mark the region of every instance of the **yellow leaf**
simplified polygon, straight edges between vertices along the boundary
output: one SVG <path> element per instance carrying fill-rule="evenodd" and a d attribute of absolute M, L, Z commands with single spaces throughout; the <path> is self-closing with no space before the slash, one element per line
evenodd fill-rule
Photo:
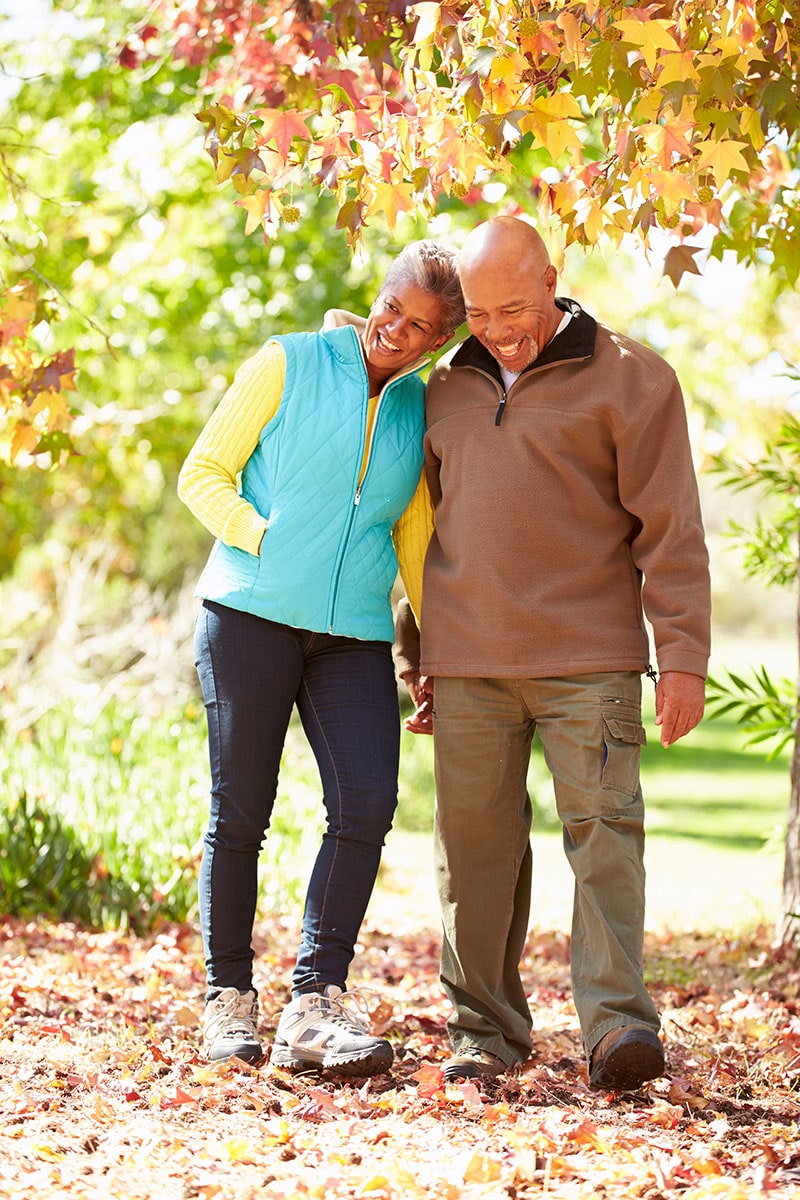
<path fill-rule="evenodd" d="M 625 19 L 614 23 L 615 27 L 622 33 L 624 41 L 640 48 L 648 68 L 652 71 L 655 69 L 659 49 L 672 53 L 677 52 L 679 48 L 671 32 L 672 22 L 658 19 Z"/>
<path fill-rule="evenodd" d="M 384 1175 L 376 1175 L 363 1182 L 356 1193 L 360 1195 L 376 1191 L 389 1191 L 389 1181 Z"/>
<path fill-rule="evenodd" d="M 525 86 L 521 78 L 528 66 L 526 60 L 519 54 L 498 55 L 494 58 L 484 90 L 485 99 L 494 107 L 503 111 L 514 109 Z"/>
<path fill-rule="evenodd" d="M 677 53 L 666 53 L 661 56 L 660 63 L 661 68 L 658 77 L 658 85 L 661 89 L 672 83 L 680 83 L 686 80 L 696 81 L 700 78 L 693 62 L 693 56 L 691 52 Z"/>
<path fill-rule="evenodd" d="M 643 180 L 664 200 L 666 215 L 670 217 L 677 213 L 684 200 L 692 200 L 694 196 L 693 188 L 685 176 L 676 170 L 659 170 L 643 175 Z"/>
<path fill-rule="evenodd" d="M 749 143 L 735 140 L 726 140 L 720 141 L 710 140 L 701 144 L 699 148 L 699 155 L 696 164 L 700 171 L 711 170 L 718 188 L 730 177 L 732 172 L 739 171 L 749 174 L 750 168 L 742 153 Z"/>
<path fill-rule="evenodd" d="M 464 1183 L 487 1183 L 496 1181 L 501 1175 L 501 1166 L 487 1155 L 479 1152 L 474 1154 L 470 1160 L 464 1172 Z"/>
<path fill-rule="evenodd" d="M 566 151 L 580 155 L 584 147 L 573 126 L 567 120 L 551 121 L 547 126 L 545 132 L 545 146 L 556 164 Z"/>
<path fill-rule="evenodd" d="M 232 1138 L 222 1143 L 222 1151 L 223 1155 L 228 1161 L 233 1162 L 254 1161 L 252 1147 L 249 1141 L 244 1138 Z"/>
<path fill-rule="evenodd" d="M 441 27 L 441 13 L 442 3 L 421 2 L 413 5 L 413 15 L 417 17 L 417 24 L 414 34 L 413 43 L 418 45 L 427 42 L 432 41 Z"/>
<path fill-rule="evenodd" d="M 586 195 L 578 200 L 574 207 L 575 219 L 576 224 L 583 226 L 587 240 L 593 245 L 597 242 L 603 230 L 602 204 L 592 196 Z"/>
<path fill-rule="evenodd" d="M 691 158 L 694 152 L 693 148 L 686 140 L 683 134 L 693 128 L 693 123 L 686 121 L 673 120 L 665 124 L 653 124 L 642 127 L 640 131 L 647 147 L 663 168 L 668 170 L 673 164 L 673 156 L 680 158 Z"/>
<path fill-rule="evenodd" d="M 55 1162 L 61 1161 L 66 1158 L 66 1154 L 62 1151 L 58 1150 L 51 1146 L 42 1144 L 33 1144 L 32 1149 L 37 1157 L 46 1161 Z"/>
<path fill-rule="evenodd" d="M 229 179 L 237 161 L 236 156 L 227 154 L 223 151 L 219 152 L 216 170 L 216 177 L 218 182 L 222 183 Z"/>
<path fill-rule="evenodd" d="M 571 118 L 582 119 L 582 111 L 576 99 L 569 93 L 565 91 L 558 91 L 549 96 L 537 100 L 532 107 L 535 111 L 539 111 L 551 118 Z"/>
<path fill-rule="evenodd" d="M 413 209 L 414 205 L 412 185 L 404 182 L 389 183 L 378 180 L 370 180 L 370 188 L 372 192 L 372 198 L 366 203 L 366 216 L 371 215 L 376 212 L 383 212 L 390 231 L 394 234 L 398 215 L 401 211 L 409 211 Z"/>
<path fill-rule="evenodd" d="M 574 14 L 568 10 L 564 10 L 558 16 L 556 23 L 562 30 L 564 34 L 564 42 L 567 53 L 564 57 L 579 64 L 580 52 L 583 48 L 583 43 L 580 34 L 580 26 Z"/>
<path fill-rule="evenodd" d="M 33 426 L 26 424 L 19 424 L 14 428 L 11 436 L 9 452 L 9 460 L 12 466 L 20 455 L 26 453 L 32 453 L 40 439 L 40 435 Z"/>
<path fill-rule="evenodd" d="M 765 143 L 765 138 L 762 127 L 760 117 L 757 111 L 750 107 L 745 107 L 741 110 L 740 119 L 741 132 L 746 136 L 757 151 L 762 149 Z"/>
<path fill-rule="evenodd" d="M 247 214 L 245 229 L 245 236 L 249 235 L 263 222 L 268 193 L 262 189 L 253 195 L 244 197 L 234 202 L 246 210 Z"/>

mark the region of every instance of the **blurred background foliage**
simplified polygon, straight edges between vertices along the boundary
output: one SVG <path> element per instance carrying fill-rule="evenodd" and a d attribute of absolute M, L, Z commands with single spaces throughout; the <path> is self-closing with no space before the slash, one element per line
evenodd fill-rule
<path fill-rule="evenodd" d="M 190 912 L 207 789 L 202 717 L 191 659 L 192 589 L 212 540 L 175 498 L 176 476 L 186 453 L 241 361 L 272 334 L 318 327 L 328 306 L 366 312 L 390 257 L 404 241 L 430 234 L 458 243 L 465 230 L 513 200 L 524 206 L 533 170 L 520 148 L 511 185 L 488 185 L 472 204 L 449 200 L 429 226 L 401 217 L 395 241 L 377 224 L 354 260 L 330 204 L 316 195 L 296 197 L 302 218 L 271 243 L 244 235 L 244 214 L 217 185 L 194 113 L 198 81 L 195 69 L 168 61 L 129 71 L 118 61 L 128 30 L 141 13 L 129 1 L 81 0 L 53 5 L 33 0 L 0 24 L 0 271 L 6 289 L 33 271 L 61 317 L 36 329 L 44 352 L 76 346 L 75 453 L 65 459 L 42 454 L 25 466 L 0 466 L 0 672 L 0 730 L 4 808 L 0 856 L 19 855 L 17 879 L 33 871 L 43 844 L 65 844 L 36 812 L 55 812 L 98 869 L 133 884 L 138 898 L 118 900 L 116 919 L 136 924 Z M 723 535 L 731 514 L 746 523 L 754 509 L 752 496 L 724 494 L 706 468 L 719 453 L 757 457 L 796 400 L 785 364 L 800 360 L 800 297 L 764 270 L 709 261 L 702 277 L 684 277 L 678 292 L 640 252 L 584 255 L 575 249 L 563 264 L 561 293 L 575 296 L 599 318 L 654 346 L 674 364 L 685 388 L 714 565 L 715 622 L 719 646 L 734 638 L 792 636 L 793 596 L 742 581 L 741 562 Z M 285 831 L 271 838 L 265 873 L 274 886 L 293 825 L 315 830 L 318 817 L 313 767 L 304 760 L 287 807 Z M 401 786 L 400 824 L 430 824 L 430 765 L 423 749 Z"/>

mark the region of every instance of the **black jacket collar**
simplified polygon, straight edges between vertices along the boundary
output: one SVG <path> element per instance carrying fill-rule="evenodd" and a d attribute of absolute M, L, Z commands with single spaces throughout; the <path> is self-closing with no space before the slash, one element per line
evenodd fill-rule
<path fill-rule="evenodd" d="M 597 329 L 597 322 L 580 307 L 578 303 L 568 298 L 556 298 L 555 304 L 560 310 L 572 313 L 572 319 L 564 330 L 550 341 L 536 360 L 523 373 L 566 360 L 590 358 L 594 353 Z M 499 365 L 486 348 L 473 336 L 469 336 L 460 346 L 450 362 L 451 367 L 477 367 L 503 383 Z"/>

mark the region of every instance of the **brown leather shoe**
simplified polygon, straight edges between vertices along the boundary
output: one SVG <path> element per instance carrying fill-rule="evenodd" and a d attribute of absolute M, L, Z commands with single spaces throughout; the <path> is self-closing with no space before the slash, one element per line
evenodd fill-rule
<path fill-rule="evenodd" d="M 663 1075 L 665 1067 L 665 1056 L 662 1042 L 649 1027 L 631 1025 L 613 1029 L 606 1034 L 594 1048 L 591 1058 L 589 1081 L 593 1088 L 618 1091 L 636 1090 L 645 1082 Z"/>
<path fill-rule="evenodd" d="M 507 1072 L 510 1068 L 498 1057 L 476 1046 L 471 1046 L 466 1048 L 461 1052 L 447 1059 L 442 1068 L 443 1080 L 452 1081 L 474 1078 L 494 1078 Z"/>

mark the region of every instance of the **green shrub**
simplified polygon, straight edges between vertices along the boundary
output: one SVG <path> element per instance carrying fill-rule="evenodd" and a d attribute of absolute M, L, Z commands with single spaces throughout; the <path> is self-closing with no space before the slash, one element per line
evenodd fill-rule
<path fill-rule="evenodd" d="M 142 912 L 142 898 L 128 882 L 108 873 L 99 845 L 91 846 L 56 813 L 48 812 L 22 792 L 0 817 L 0 910 L 11 915 L 26 917 L 41 914 L 58 919 L 72 919 L 87 925 L 122 925 L 140 928 L 147 923 Z"/>
<path fill-rule="evenodd" d="M 166 712 L 129 698 L 114 698 L 100 712 L 65 702 L 43 714 L 32 726 L 14 735 L 7 729 L 0 732 L 0 787 L 6 796 L 16 797 L 0 820 L 0 863 L 3 910 L 18 915 L 48 914 L 94 925 L 148 928 L 162 920 L 181 921 L 195 918 L 197 876 L 207 815 L 209 784 L 204 709 L 195 697 Z M 288 735 L 274 815 L 259 865 L 259 905 L 270 910 L 300 904 L 322 830 L 323 816 L 316 765 L 298 724 L 293 722 Z"/>

